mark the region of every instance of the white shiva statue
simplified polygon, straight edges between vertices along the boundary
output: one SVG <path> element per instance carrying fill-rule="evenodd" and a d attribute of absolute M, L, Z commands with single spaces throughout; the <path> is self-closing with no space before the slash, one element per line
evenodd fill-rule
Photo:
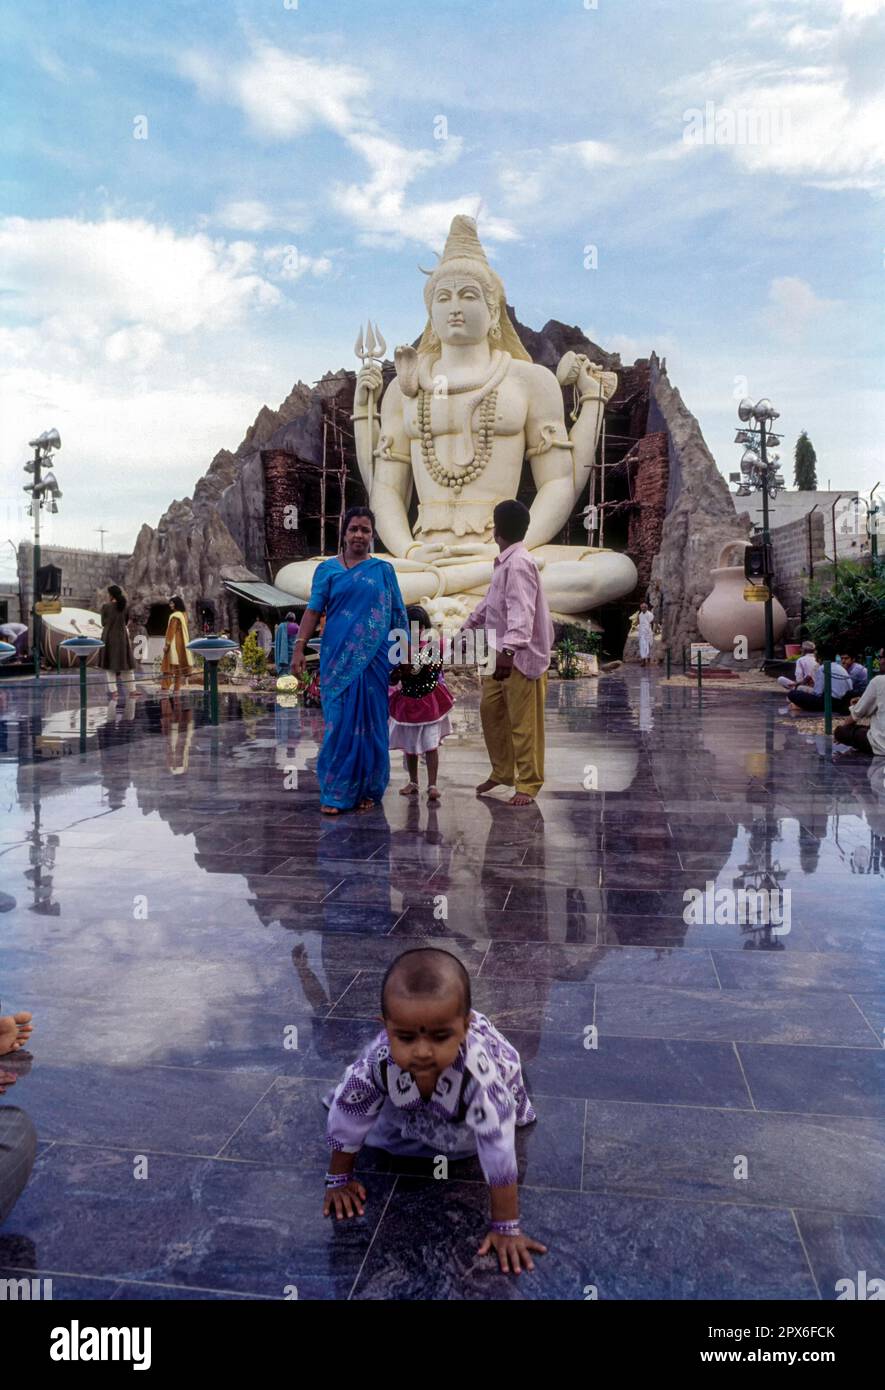
<path fill-rule="evenodd" d="M 429 319 L 417 349 L 402 346 L 395 351 L 396 376 L 381 398 L 379 421 L 374 407 L 383 386 L 380 363 L 371 361 L 358 372 L 353 419 L 358 462 L 380 537 L 397 572 L 405 602 L 425 602 L 434 622 L 456 627 L 487 591 L 497 550 L 492 538 L 492 511 L 499 501 L 517 496 L 524 457 L 529 459 L 536 488 L 526 540 L 541 573 L 543 587 L 555 618 L 580 616 L 635 589 L 638 571 L 627 555 L 594 547 L 549 544 L 572 514 L 593 468 L 605 403 L 616 390 L 617 377 L 580 355 L 566 353 L 556 374 L 531 361 L 508 316 L 504 286 L 488 263 L 472 218 L 460 215 L 453 219 L 444 252 L 423 289 Z M 318 558 L 285 565 L 276 576 L 276 585 L 306 602 Z M 574 386 L 577 399 L 570 433 L 566 425 L 560 384 Z M 407 515 L 414 488 L 418 495 L 414 533 Z"/>

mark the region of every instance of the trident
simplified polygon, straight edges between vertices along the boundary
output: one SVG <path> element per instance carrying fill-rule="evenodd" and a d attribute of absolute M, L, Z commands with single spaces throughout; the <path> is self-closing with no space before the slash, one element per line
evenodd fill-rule
<path fill-rule="evenodd" d="M 354 347 L 355 355 L 360 359 L 362 364 L 380 365 L 387 350 L 387 345 L 376 323 L 373 328 L 371 321 L 367 320 L 365 338 L 361 324 Z M 367 392 L 367 418 L 369 429 L 370 449 L 374 447 L 374 432 L 375 410 L 374 390 Z M 371 492 L 371 477 L 367 488 Z M 374 468 L 372 462 L 369 469 Z"/>

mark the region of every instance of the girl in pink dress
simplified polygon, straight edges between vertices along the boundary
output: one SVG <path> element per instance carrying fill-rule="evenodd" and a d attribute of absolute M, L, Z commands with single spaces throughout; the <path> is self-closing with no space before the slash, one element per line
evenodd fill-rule
<path fill-rule="evenodd" d="M 390 677 L 389 712 L 389 738 L 391 750 L 398 749 L 403 752 L 409 781 L 400 791 L 400 795 L 413 796 L 418 794 L 418 756 L 426 762 L 428 782 L 428 798 L 434 802 L 441 797 L 437 784 L 440 742 L 452 732 L 449 716 L 454 700 L 444 682 L 438 644 L 432 641 L 433 633 L 428 614 L 420 605 L 409 605 L 406 610 L 411 633 L 417 625 L 419 644 L 410 648 L 410 662 L 396 667 Z"/>

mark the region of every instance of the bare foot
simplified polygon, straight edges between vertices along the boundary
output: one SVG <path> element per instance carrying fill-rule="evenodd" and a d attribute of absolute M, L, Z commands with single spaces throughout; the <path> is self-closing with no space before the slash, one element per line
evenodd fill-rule
<path fill-rule="evenodd" d="M 418 794 L 419 788 L 417 784 L 413 782 L 409 782 L 404 787 L 400 788 L 399 793 L 402 796 L 413 796 Z"/>
<path fill-rule="evenodd" d="M 435 785 L 428 788 L 428 800 L 433 801 L 437 801 L 441 799 L 441 793 Z"/>
<path fill-rule="evenodd" d="M 8 1086 L 15 1083 L 17 1079 L 17 1073 L 6 1071 L 0 1071 L 0 1096 L 4 1093 Z"/>
<path fill-rule="evenodd" d="M 370 798 L 365 798 L 360 801 L 356 809 L 360 812 L 367 811 L 373 809 L 376 803 Z"/>
<path fill-rule="evenodd" d="M 0 1056 L 15 1052 L 25 1046 L 28 1041 L 33 1030 L 31 1012 L 23 1011 L 12 1015 L 0 1017 Z"/>
<path fill-rule="evenodd" d="M 476 787 L 476 794 L 478 797 L 486 794 L 494 788 L 502 784 L 492 779 L 488 779 Z"/>
<path fill-rule="evenodd" d="M 535 805 L 534 798 L 525 794 L 517 793 L 506 803 L 513 807 L 523 807 Z"/>
<path fill-rule="evenodd" d="M 332 816 L 338 816 L 342 814 L 341 809 L 336 807 L 321 805 L 320 810 L 323 815 Z"/>

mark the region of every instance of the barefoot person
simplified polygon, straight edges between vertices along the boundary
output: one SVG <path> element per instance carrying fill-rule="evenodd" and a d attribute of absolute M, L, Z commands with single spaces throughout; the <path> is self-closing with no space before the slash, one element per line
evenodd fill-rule
<path fill-rule="evenodd" d="M 17 1107 L 4 1105 L 0 1109 L 0 1226 L 6 1220 L 26 1184 L 35 1160 L 37 1138 L 33 1123 L 25 1112 Z M 27 1043 L 32 1032 L 31 1013 L 20 1012 L 13 1015 L 0 1017 L 0 1059 L 21 1050 Z M 17 1080 L 16 1073 L 3 1068 L 0 1060 L 0 1095 Z"/>
<path fill-rule="evenodd" d="M 421 605 L 409 605 L 406 611 L 410 633 L 417 635 L 418 641 L 410 644 L 409 661 L 392 668 L 389 703 L 390 725 L 390 749 L 403 751 L 409 781 L 400 790 L 400 795 L 414 796 L 419 794 L 418 773 L 419 756 L 426 762 L 429 801 L 438 801 L 441 795 L 437 786 L 440 744 L 452 731 L 449 714 L 455 702 L 444 681 L 438 638 L 436 643 L 427 611 Z"/>
<path fill-rule="evenodd" d="M 33 1030 L 32 1013 L 23 1011 L 14 1015 L 0 1016 L 0 1056 L 11 1054 L 25 1047 Z"/>
<path fill-rule="evenodd" d="M 537 567 L 524 543 L 530 520 L 529 509 L 516 499 L 499 502 L 493 513 L 494 537 L 499 549 L 489 590 L 461 630 L 486 629 L 496 654 L 495 674 L 483 678 L 481 708 L 483 732 L 492 767 L 491 776 L 476 788 L 479 796 L 499 785 L 516 787 L 508 805 L 516 807 L 531 806 L 544 781 L 544 712 L 548 670 L 554 637 L 553 626 Z"/>
<path fill-rule="evenodd" d="M 344 515 L 340 556 L 323 561 L 315 571 L 310 597 L 293 650 L 291 673 L 299 677 L 304 672 L 306 646 L 324 613 L 326 617 L 321 646 L 320 688 L 324 726 L 323 744 L 317 763 L 322 813 L 334 816 L 353 809 L 363 810 L 380 801 L 389 782 L 388 715 L 390 631 L 406 632 L 409 625 L 393 566 L 371 554 L 374 537 L 374 515 L 367 507 L 353 507 Z"/>

